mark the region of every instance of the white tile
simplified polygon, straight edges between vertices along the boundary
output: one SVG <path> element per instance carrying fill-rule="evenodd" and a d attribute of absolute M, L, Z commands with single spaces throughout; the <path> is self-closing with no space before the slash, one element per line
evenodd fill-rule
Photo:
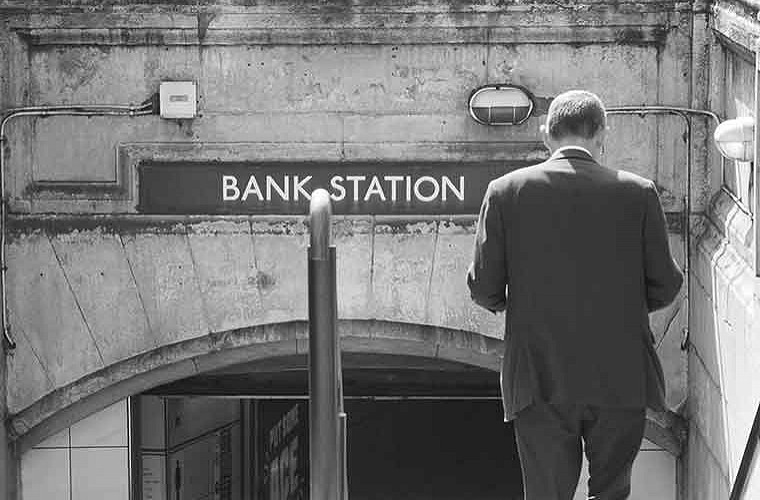
<path fill-rule="evenodd" d="M 21 456 L 21 485 L 22 493 L 21 497 L 25 500 L 43 500 L 54 499 L 71 500 L 70 483 L 69 449 L 31 449 Z"/>
<path fill-rule="evenodd" d="M 71 470 L 72 498 L 78 500 L 129 500 L 129 483 L 128 450 L 124 448 L 72 448 L 71 453 Z"/>
<path fill-rule="evenodd" d="M 69 443 L 69 428 L 67 428 L 47 438 L 33 448 L 68 448 L 70 444 Z"/>
<path fill-rule="evenodd" d="M 71 426 L 71 447 L 101 446 L 114 447 L 128 445 L 127 416 L 127 400 L 122 400 L 98 412 L 91 415 Z"/>

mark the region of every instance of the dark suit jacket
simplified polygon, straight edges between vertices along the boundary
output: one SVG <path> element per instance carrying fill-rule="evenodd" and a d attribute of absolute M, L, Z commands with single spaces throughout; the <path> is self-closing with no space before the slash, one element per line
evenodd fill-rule
<path fill-rule="evenodd" d="M 568 149 L 554 155 L 544 163 L 513 171 L 491 182 L 484 197 L 477 228 L 474 258 L 467 279 L 474 302 L 492 311 L 506 310 L 505 348 L 501 379 L 506 421 L 537 399 L 552 403 L 572 403 L 619 407 L 648 407 L 664 410 L 664 390 L 661 367 L 655 351 L 647 313 L 673 302 L 684 280 L 670 253 L 664 214 L 653 182 L 631 173 L 604 168 L 581 149 Z"/>

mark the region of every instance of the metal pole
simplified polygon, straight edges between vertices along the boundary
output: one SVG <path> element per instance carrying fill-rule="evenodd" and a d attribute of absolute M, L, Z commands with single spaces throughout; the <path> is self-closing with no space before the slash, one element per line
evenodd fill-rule
<path fill-rule="evenodd" d="M 748 477 L 751 473 L 752 467 L 754 461 L 758 443 L 760 439 L 760 405 L 759 403 L 747 442 L 733 486 L 730 493 L 729 500 L 739 500 L 743 495 Z"/>
<path fill-rule="evenodd" d="M 340 352 L 336 326 L 337 322 L 336 263 L 335 247 L 331 245 L 331 203 L 329 195 L 325 189 L 317 189 L 312 194 L 310 206 L 310 237 L 308 279 L 309 283 L 309 409 L 310 433 L 310 500 L 338 500 L 346 497 L 345 464 L 345 415 L 343 411 Z"/>

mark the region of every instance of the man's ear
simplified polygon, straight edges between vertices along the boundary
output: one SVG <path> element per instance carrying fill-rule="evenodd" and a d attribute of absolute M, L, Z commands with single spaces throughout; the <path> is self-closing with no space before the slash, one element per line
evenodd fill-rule
<path fill-rule="evenodd" d="M 539 128 L 541 138 L 545 146 L 553 153 L 553 147 L 551 139 L 549 135 L 548 130 L 545 124 L 541 124 Z"/>
<path fill-rule="evenodd" d="M 604 144 L 607 136 L 607 127 L 605 127 L 600 130 L 597 133 L 594 137 L 594 140 L 595 144 L 600 150 L 603 149 Z"/>

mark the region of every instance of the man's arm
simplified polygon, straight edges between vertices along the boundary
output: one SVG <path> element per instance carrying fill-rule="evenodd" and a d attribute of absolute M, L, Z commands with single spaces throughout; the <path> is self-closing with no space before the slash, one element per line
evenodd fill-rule
<path fill-rule="evenodd" d="M 683 275 L 671 255 L 668 242 L 668 237 L 665 217 L 655 185 L 651 183 L 646 189 L 646 209 L 644 225 L 644 246 L 646 291 L 648 308 L 650 312 L 665 307 L 673 301 L 681 287 L 683 280 Z"/>
<path fill-rule="evenodd" d="M 483 200 L 479 216 L 476 233 L 473 261 L 468 271 L 467 282 L 473 301 L 492 312 L 506 310 L 506 295 L 505 290 L 508 280 L 506 262 L 506 248 L 505 229 L 502 217 L 501 208 L 494 196 L 493 183 L 490 183 Z"/>

